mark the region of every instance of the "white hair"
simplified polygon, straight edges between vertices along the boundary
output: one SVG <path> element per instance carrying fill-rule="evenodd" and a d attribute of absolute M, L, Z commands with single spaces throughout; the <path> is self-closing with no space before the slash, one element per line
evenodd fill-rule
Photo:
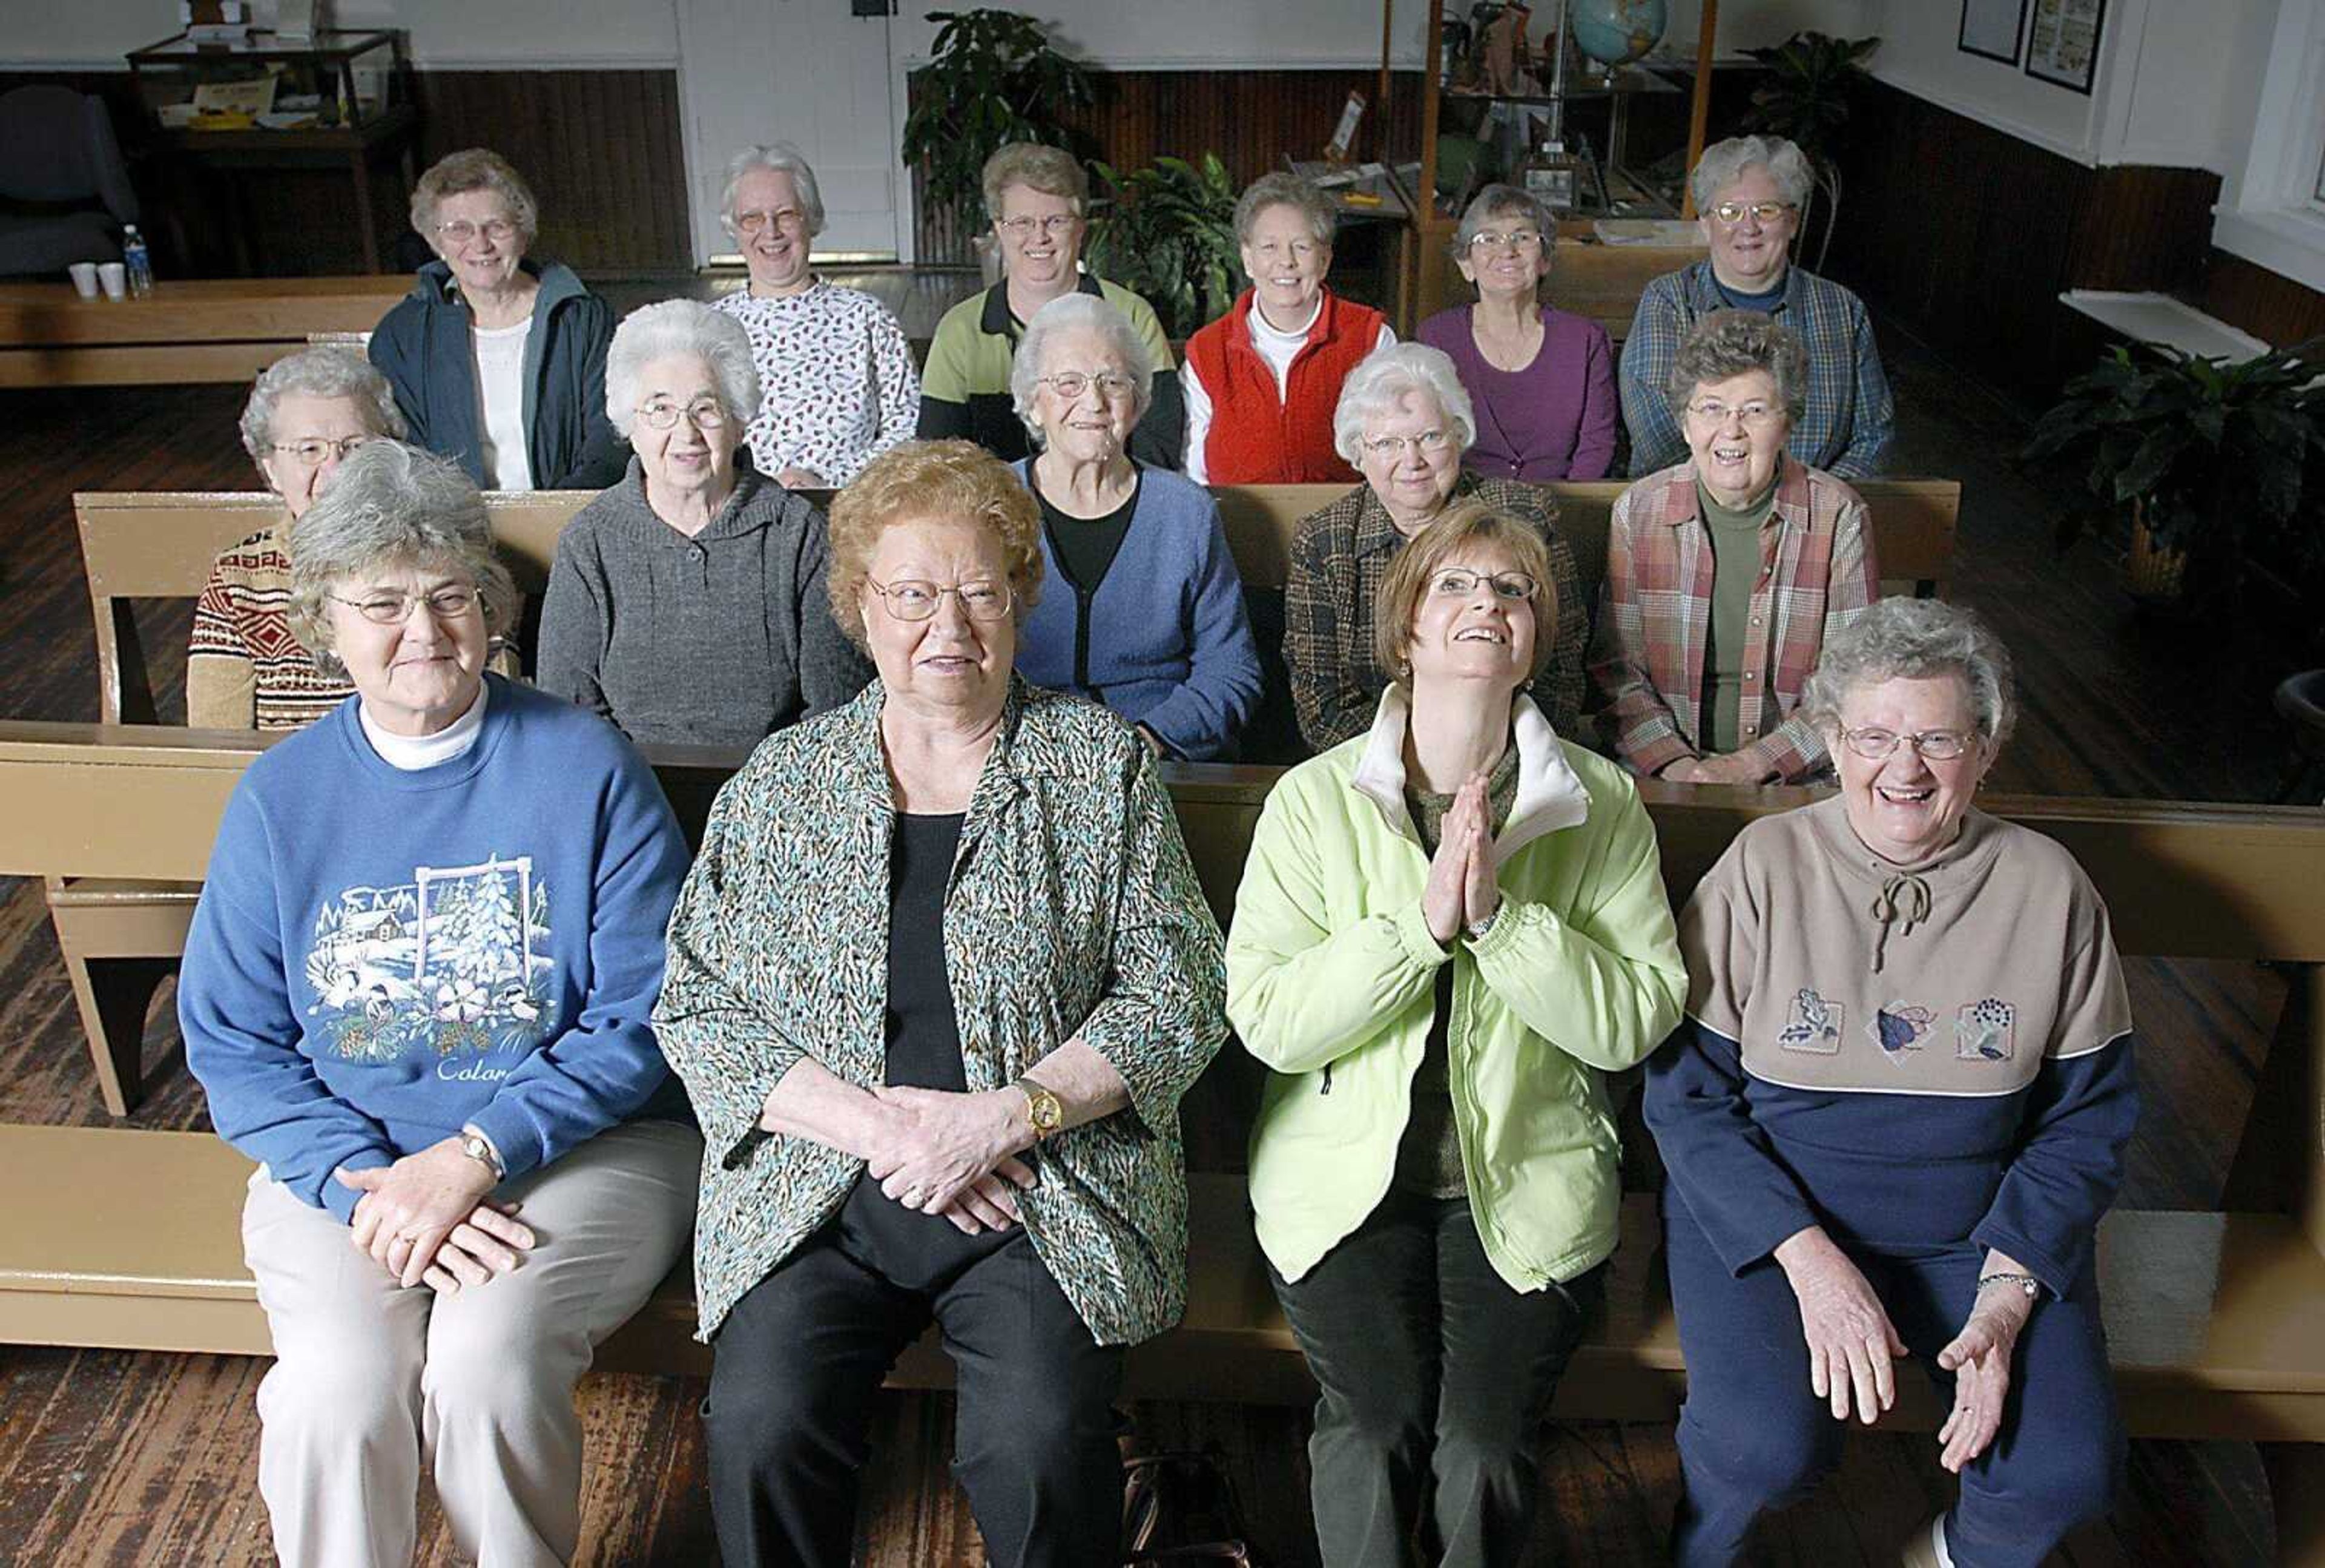
<path fill-rule="evenodd" d="M 736 190 L 743 177 L 756 169 L 788 174 L 792 178 L 810 238 L 821 233 L 825 226 L 826 215 L 815 173 L 800 151 L 788 142 L 746 146 L 728 160 L 720 203 L 721 225 L 731 237 L 736 233 L 734 209 Z"/>
<path fill-rule="evenodd" d="M 1718 193 L 1738 180 L 1752 165 L 1765 167 L 1783 200 L 1797 208 L 1806 201 L 1813 184 L 1813 172 L 1803 152 L 1787 137 L 1752 135 L 1729 138 L 1707 147 L 1697 163 L 1689 181 L 1698 213 L 1707 212 L 1716 204 Z"/>
<path fill-rule="evenodd" d="M 607 357 L 606 391 L 607 418 L 625 439 L 630 435 L 636 404 L 636 381 L 645 366 L 660 358 L 681 357 L 699 358 L 710 367 L 724 411 L 737 425 L 748 425 L 759 411 L 760 387 L 747 332 L 734 317 L 692 300 L 670 300 L 641 307 L 625 317 L 615 331 Z"/>
<path fill-rule="evenodd" d="M 406 435 L 407 424 L 385 378 L 361 354 L 342 346 L 320 346 L 299 349 L 273 363 L 255 380 L 238 423 L 241 438 L 248 454 L 262 466 L 273 450 L 274 413 L 281 396 L 287 394 L 347 399 L 355 404 L 371 434 L 400 440 Z"/>
<path fill-rule="evenodd" d="M 1394 413 L 1408 394 L 1417 393 L 1433 401 L 1450 425 L 1457 452 L 1466 451 L 1475 440 L 1476 425 L 1471 400 L 1460 383 L 1453 361 L 1441 350 L 1415 342 L 1399 342 L 1374 350 L 1345 378 L 1332 423 L 1336 451 L 1353 466 L 1358 463 L 1367 422 Z"/>
<path fill-rule="evenodd" d="M 1928 679 L 1951 674 L 1962 681 L 1979 735 L 1996 747 L 2010 736 L 2016 716 L 2012 660 L 2005 645 L 1975 611 L 1941 600 L 1893 596 L 1878 600 L 1828 638 L 1802 693 L 1798 710 L 1820 730 L 1836 733 L 1841 726 L 1840 710 L 1852 691 L 1894 679 Z"/>
<path fill-rule="evenodd" d="M 1074 292 L 1060 296 L 1042 307 L 1027 325 L 1010 366 L 1010 387 L 1014 409 L 1036 449 L 1045 445 L 1046 438 L 1036 420 L 1036 402 L 1039 382 L 1049 372 L 1046 362 L 1053 341 L 1074 331 L 1095 331 L 1105 339 L 1135 384 L 1132 422 L 1134 426 L 1152 404 L 1153 366 L 1148 348 L 1123 311 L 1103 297 Z"/>

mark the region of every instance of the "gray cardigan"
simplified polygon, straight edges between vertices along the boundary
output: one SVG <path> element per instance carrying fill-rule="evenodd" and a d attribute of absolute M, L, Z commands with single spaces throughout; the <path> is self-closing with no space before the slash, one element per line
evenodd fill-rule
<path fill-rule="evenodd" d="M 542 611 L 537 685 L 609 719 L 637 742 L 751 747 L 774 730 L 848 701 L 871 679 L 871 666 L 836 626 L 827 600 L 825 520 L 809 502 L 744 467 L 727 506 L 691 540 L 661 520 L 647 504 L 641 469 L 634 457 L 625 478 L 582 509 L 560 534 Z"/>

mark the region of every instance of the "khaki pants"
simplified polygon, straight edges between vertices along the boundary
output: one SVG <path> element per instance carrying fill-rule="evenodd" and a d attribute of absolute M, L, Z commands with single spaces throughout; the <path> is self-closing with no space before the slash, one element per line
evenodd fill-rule
<path fill-rule="evenodd" d="M 429 1465 L 459 1552 L 486 1568 L 566 1563 L 579 1546 L 581 1434 L 572 1391 L 597 1344 L 643 1304 L 668 1271 L 690 1231 L 702 1143 L 694 1129 L 666 1122 L 636 1122 L 607 1130 L 547 1167 L 505 1184 L 496 1197 L 517 1202 L 538 1243 L 513 1273 L 444 1298 L 425 1285 L 402 1290 L 377 1262 L 352 1248 L 347 1227 L 293 1197 L 261 1168 L 251 1182 L 243 1220 L 245 1257 L 267 1314 L 277 1359 L 256 1396 L 262 1424 L 260 1480 L 283 1563 L 407 1567 L 415 1551 L 417 1490 L 423 1461 Z"/>

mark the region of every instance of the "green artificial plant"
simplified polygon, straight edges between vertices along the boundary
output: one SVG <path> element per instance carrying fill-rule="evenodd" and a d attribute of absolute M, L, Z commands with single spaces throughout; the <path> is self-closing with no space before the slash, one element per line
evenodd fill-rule
<path fill-rule="evenodd" d="M 1107 192 L 1098 202 L 1087 250 L 1092 271 L 1134 291 L 1153 304 L 1169 338 L 1182 339 L 1227 310 L 1240 287 L 1239 251 L 1233 220 L 1238 192 L 1219 157 L 1206 152 L 1199 164 L 1162 155 L 1150 167 L 1124 175 L 1101 161 L 1090 165 Z"/>
<path fill-rule="evenodd" d="M 911 74 L 911 108 L 903 127 L 901 153 L 905 166 L 922 170 L 930 205 L 951 218 L 956 234 L 969 234 L 983 226 L 981 176 L 984 164 L 1002 144 L 1025 141 L 1070 148 L 1073 137 L 1059 116 L 1093 101 L 1088 70 L 1051 46 L 1048 29 L 1030 16 L 1002 9 L 980 8 L 968 11 L 931 13 L 929 20 L 938 24 L 930 63 Z"/>

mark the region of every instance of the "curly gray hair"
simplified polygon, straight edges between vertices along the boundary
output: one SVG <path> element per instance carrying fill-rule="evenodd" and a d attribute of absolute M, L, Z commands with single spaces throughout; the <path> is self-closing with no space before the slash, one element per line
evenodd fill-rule
<path fill-rule="evenodd" d="M 631 434 L 637 401 L 637 379 L 646 366 L 659 359 L 680 357 L 699 358 L 710 367 L 723 409 L 737 426 L 747 426 L 758 413 L 762 393 L 747 332 L 736 319 L 707 304 L 690 300 L 669 300 L 638 308 L 624 319 L 614 334 L 606 358 L 606 392 L 607 418 L 625 439 Z"/>
<path fill-rule="evenodd" d="M 1377 418 L 1394 414 L 1408 394 L 1418 394 L 1433 402 L 1452 428 L 1457 457 L 1475 442 L 1476 424 L 1473 405 L 1449 356 L 1440 349 L 1413 342 L 1400 342 L 1375 349 L 1345 377 L 1333 418 L 1335 450 L 1351 465 L 1359 465 L 1366 424 Z"/>
<path fill-rule="evenodd" d="M 1921 679 L 1954 675 L 1963 682 L 1980 736 L 1997 749 L 2014 729 L 2016 717 L 2013 661 L 2004 643 L 1975 611 L 1940 600 L 1892 596 L 1879 600 L 1828 638 L 1803 691 L 1799 710 L 1828 737 L 1839 734 L 1842 708 L 1850 694 L 1862 687 L 1898 678 Z"/>
<path fill-rule="evenodd" d="M 1051 372 L 1047 362 L 1053 342 L 1062 335 L 1081 330 L 1101 334 L 1135 383 L 1132 424 L 1143 417 L 1152 404 L 1153 366 L 1148 348 L 1122 311 L 1101 297 L 1077 292 L 1062 295 L 1043 306 L 1028 323 L 1011 363 L 1010 386 L 1014 410 L 1037 450 L 1046 445 L 1046 436 L 1036 422 L 1036 399 L 1041 379 Z"/>
<path fill-rule="evenodd" d="M 1278 172 L 1262 175 L 1242 192 L 1234 209 L 1233 223 L 1239 246 L 1249 246 L 1255 218 L 1267 209 L 1278 205 L 1291 206 L 1303 216 L 1318 246 L 1331 246 L 1337 222 L 1335 209 L 1313 184 L 1290 172 Z"/>
<path fill-rule="evenodd" d="M 490 190 L 499 195 L 507 205 L 521 242 L 520 250 L 528 250 L 538 234 L 538 203 L 530 187 L 504 158 L 486 148 L 468 148 L 449 153 L 429 168 L 413 186 L 409 216 L 413 229 L 440 254 L 436 234 L 436 212 L 440 202 L 448 198 L 477 190 Z"/>
<path fill-rule="evenodd" d="M 262 468 L 274 443 L 273 422 L 279 400 L 285 394 L 347 399 L 356 404 L 371 434 L 401 440 L 406 435 L 407 424 L 385 378 L 360 354 L 345 347 L 325 346 L 299 349 L 273 363 L 256 378 L 239 420 L 239 432 L 247 454 Z"/>
<path fill-rule="evenodd" d="M 1716 385 L 1757 370 L 1770 375 L 1789 423 L 1797 424 L 1804 414 L 1809 373 L 1806 348 L 1798 334 L 1763 311 L 1724 310 L 1707 313 L 1692 327 L 1675 357 L 1665 391 L 1674 416 L 1683 416 L 1685 406 L 1700 385 Z"/>
<path fill-rule="evenodd" d="M 1690 175 L 1690 186 L 1698 213 L 1707 213 L 1716 203 L 1718 192 L 1740 179 L 1748 167 L 1765 166 L 1783 200 L 1797 209 L 1805 202 L 1813 185 L 1813 172 L 1802 151 L 1787 137 L 1755 135 L 1728 138 L 1705 149 Z"/>
<path fill-rule="evenodd" d="M 496 552 L 487 512 L 477 488 L 455 461 L 400 441 L 382 440 L 361 446 L 343 459 L 334 480 L 292 525 L 290 613 L 294 630 L 327 673 L 344 676 L 345 667 L 337 655 L 324 601 L 333 589 L 384 570 L 416 567 L 442 571 L 473 583 L 480 597 L 488 636 L 505 632 L 519 603 L 514 580 Z"/>
<path fill-rule="evenodd" d="M 1556 218 L 1538 198 L 1520 187 L 1494 182 L 1482 189 L 1466 209 L 1452 240 L 1452 254 L 1458 258 L 1466 258 L 1476 237 L 1493 219 L 1514 216 L 1532 227 L 1542 237 L 1545 266 L 1552 260 L 1557 226 Z"/>
<path fill-rule="evenodd" d="M 756 169 L 790 175 L 809 237 L 820 235 L 825 227 L 826 214 L 814 172 L 799 150 L 790 143 L 779 143 L 746 146 L 728 160 L 720 202 L 720 222 L 730 237 L 737 233 L 734 210 L 736 189 L 742 178 Z"/>

